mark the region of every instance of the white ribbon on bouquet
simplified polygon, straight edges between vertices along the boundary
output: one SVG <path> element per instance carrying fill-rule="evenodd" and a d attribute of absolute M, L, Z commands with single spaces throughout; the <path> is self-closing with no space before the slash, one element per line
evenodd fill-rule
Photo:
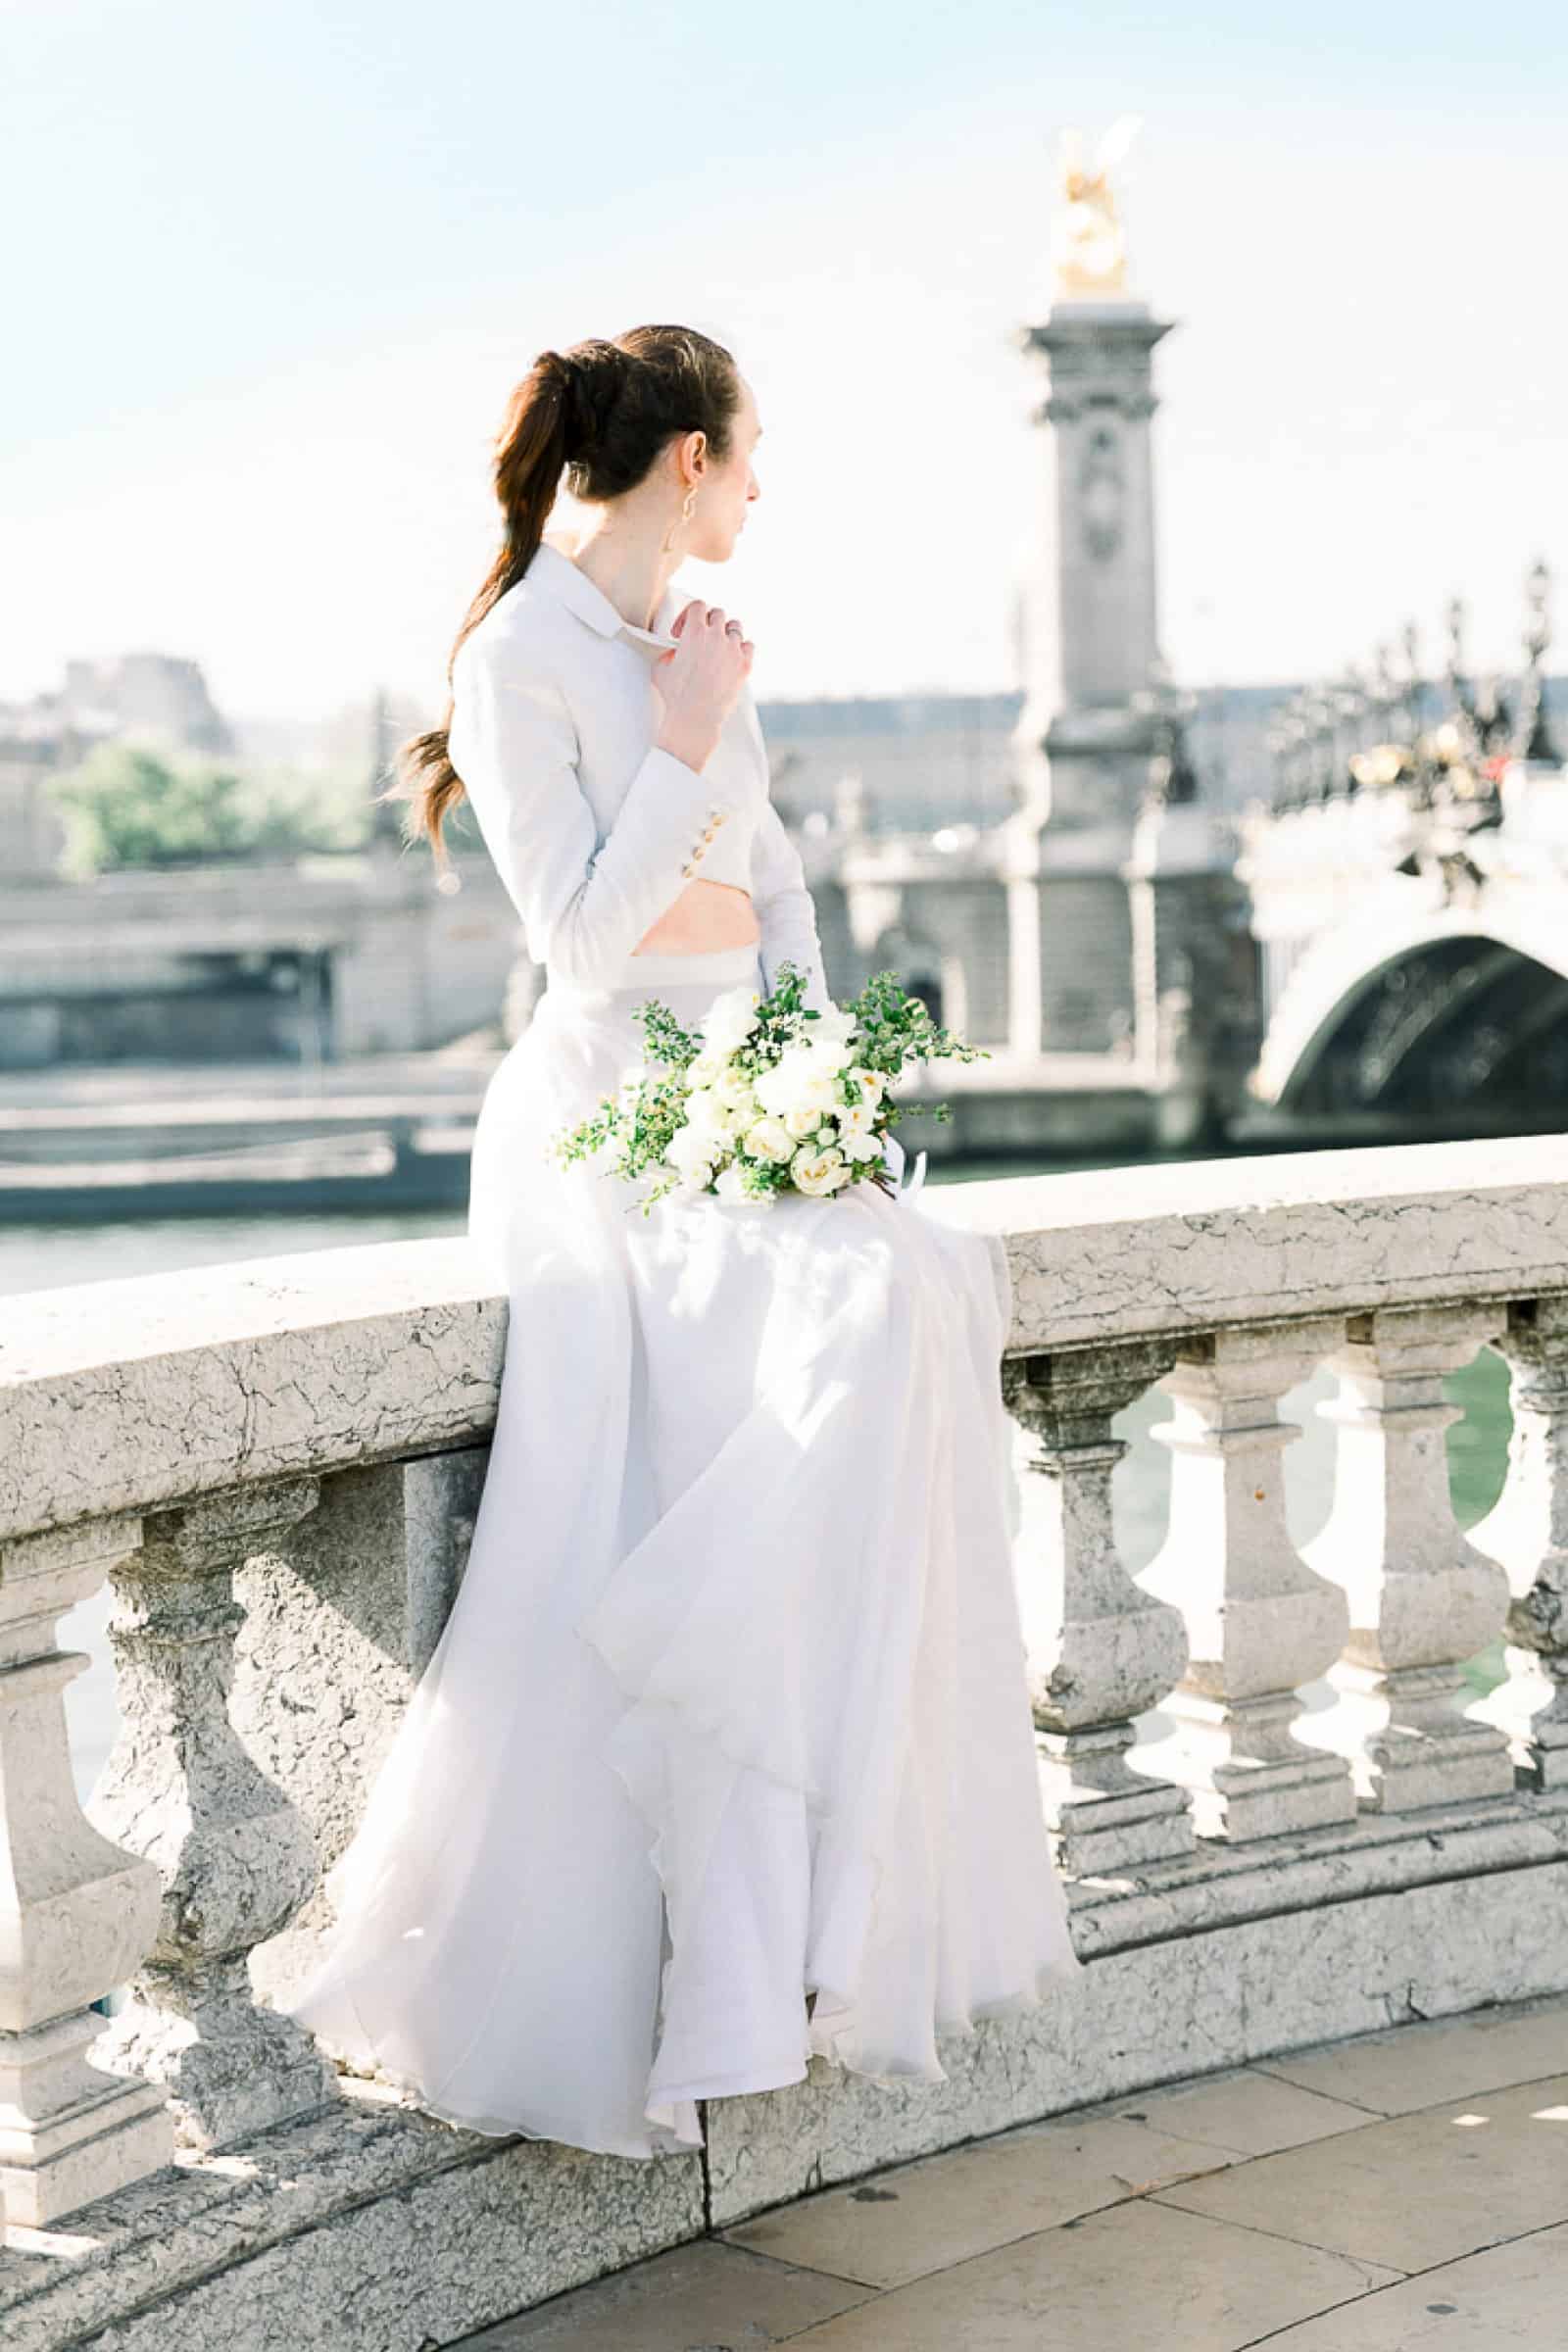
<path fill-rule="evenodd" d="M 892 1181 L 895 1194 L 898 1198 L 911 1200 L 920 1190 L 925 1180 L 927 1153 L 923 1148 L 916 1155 L 913 1174 L 905 1182 L 907 1156 L 896 1133 L 890 1128 L 883 1135 L 883 1163 Z"/>

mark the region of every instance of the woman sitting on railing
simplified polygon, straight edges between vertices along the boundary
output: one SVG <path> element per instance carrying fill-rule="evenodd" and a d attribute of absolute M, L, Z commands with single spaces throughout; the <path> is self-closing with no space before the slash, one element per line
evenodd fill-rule
<path fill-rule="evenodd" d="M 868 1182 L 820 1199 L 784 1193 L 766 1214 L 703 1193 L 631 1216 L 612 1185 L 546 1161 L 548 1140 L 612 1093 L 640 1056 L 639 1007 L 658 998 L 692 1031 L 728 991 L 765 993 L 792 960 L 818 1011 L 833 1011 L 802 862 L 773 807 L 741 622 L 670 584 L 680 560 L 727 561 L 756 496 L 757 403 L 728 352 L 695 331 L 652 325 L 539 359 L 514 397 L 495 464 L 505 541 L 454 650 L 449 720 L 409 747 L 416 825 L 440 847 L 442 821 L 466 791 L 549 985 L 530 1025 L 494 1075 L 475 1135 L 469 1227 L 511 1298 L 508 1348 L 486 1486 L 462 1588 L 350 1846 L 326 1879 L 339 1914 L 318 1970 L 288 2009 L 339 2054 L 374 2063 L 453 2123 L 642 2157 L 704 2144 L 697 2101 L 799 2082 L 814 2051 L 873 2078 L 944 2081 L 935 2031 L 1029 2004 L 1076 1966 L 1044 1824 L 1011 1557 L 1010 1434 L 998 1381 L 1009 1292 L 1003 1247 Z M 600 519 L 584 540 L 543 536 L 563 470 Z"/>

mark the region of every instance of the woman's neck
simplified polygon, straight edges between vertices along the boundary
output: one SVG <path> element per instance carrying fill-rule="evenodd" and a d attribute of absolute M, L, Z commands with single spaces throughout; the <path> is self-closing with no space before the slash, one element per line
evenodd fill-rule
<path fill-rule="evenodd" d="M 607 526 L 589 532 L 569 531 L 563 538 L 569 556 L 632 626 L 654 630 L 668 583 L 680 559 L 647 543 L 624 538 Z"/>

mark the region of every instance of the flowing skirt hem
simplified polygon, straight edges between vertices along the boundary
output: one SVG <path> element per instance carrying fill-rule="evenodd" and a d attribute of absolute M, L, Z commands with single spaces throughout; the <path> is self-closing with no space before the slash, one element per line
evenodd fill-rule
<path fill-rule="evenodd" d="M 663 1888 L 666 1918 L 684 1918 L 687 1894 L 672 1857 L 670 1831 L 656 1791 L 663 1783 L 651 1760 L 662 1752 L 660 1727 L 676 1727 L 736 1770 L 759 1771 L 797 1797 L 825 1835 L 835 1813 L 817 1790 L 769 1771 L 725 1735 L 711 1716 L 689 1701 L 654 1697 L 612 1650 L 585 1630 L 585 1620 L 573 1629 L 601 1655 L 630 1703 L 608 1740 L 607 1758 L 654 1834 L 649 1856 Z M 1033 1982 L 971 2001 L 956 2012 L 931 2016 L 932 2048 L 926 2059 L 908 2064 L 882 2064 L 864 2053 L 857 1989 L 840 1990 L 806 1976 L 801 1993 L 815 1993 L 813 2009 L 806 2021 L 805 2062 L 814 2055 L 880 2087 L 945 2082 L 952 2079 L 935 2054 L 935 2036 L 941 2033 L 972 2034 L 980 2023 L 1036 2011 L 1045 2006 L 1048 1986 L 1076 1981 L 1084 1972 L 1064 1918 L 1059 1937 L 1036 1964 Z M 651 2123 L 663 2124 L 668 2106 L 680 2097 L 737 2096 L 778 2088 L 807 2079 L 806 2062 L 781 2075 L 761 2067 L 722 2073 L 658 2095 L 644 2110 Z M 848 1850 L 844 1858 L 869 1872 L 870 1900 L 858 1940 L 862 1950 L 873 1942 L 888 1867 L 881 1852 L 863 1846 Z M 824 1908 L 815 1942 L 820 1949 L 836 1947 L 835 1916 L 831 1901 Z M 662 1973 L 666 1984 L 673 1952 Z"/>
<path fill-rule="evenodd" d="M 465 2109 L 441 2097 L 415 2075 L 395 2067 L 381 2053 L 376 2036 L 368 2030 L 345 1978 L 324 1973 L 313 1980 L 305 1994 L 280 2010 L 303 2024 L 338 2063 L 382 2082 L 400 2093 L 401 2103 L 448 2126 L 488 2137 L 539 2139 L 597 2153 L 638 2160 L 695 2152 L 706 2144 L 694 2100 L 675 2098 L 667 2102 L 663 2113 L 647 2115 L 651 2130 L 644 2140 L 631 2142 L 613 2135 L 585 2136 L 582 2120 L 537 2113 L 526 2123 Z M 346 2025 L 344 2011 L 354 2022 Z"/>
<path fill-rule="evenodd" d="M 339 2029 L 326 2036 L 334 2057 L 398 2090 L 403 2104 L 454 2128 L 496 2139 L 520 2138 L 550 2142 L 635 2161 L 694 2153 L 707 2147 L 707 2137 L 695 2113 L 696 2101 L 761 2094 L 807 2082 L 813 2055 L 878 2088 L 901 2089 L 914 2082 L 937 2084 L 952 2079 L 942 2065 L 892 2072 L 859 2067 L 839 2051 L 812 2041 L 796 2062 L 773 2069 L 753 2069 L 681 2086 L 646 2110 L 652 2130 L 647 2145 L 583 2139 L 581 2123 L 537 2117 L 528 2125 L 464 2112 L 433 2097 L 416 2079 L 392 2068 L 376 2053 L 369 2035 L 348 2036 Z M 1047 1961 L 1038 1972 L 1035 1986 L 973 2005 L 967 2012 L 934 2020 L 937 2034 L 969 2036 L 983 2024 L 1037 2011 L 1046 2004 L 1047 1987 L 1075 1982 L 1086 1966 L 1071 1949 Z M 340 1984 L 346 2004 L 353 2009 L 352 1998 Z"/>

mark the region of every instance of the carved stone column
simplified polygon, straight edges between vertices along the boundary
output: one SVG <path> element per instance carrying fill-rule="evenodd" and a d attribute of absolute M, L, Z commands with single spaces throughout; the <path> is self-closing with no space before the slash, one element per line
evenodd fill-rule
<path fill-rule="evenodd" d="M 315 1888 L 318 1862 L 311 1832 L 236 1737 L 228 1710 L 236 1633 L 244 1614 L 233 1598 L 234 1571 L 316 1507 L 317 1482 L 301 1478 L 242 1488 L 146 1518 L 142 1552 L 114 1578 L 118 1605 L 111 1624 L 124 1727 L 93 1795 L 92 1816 L 108 1834 L 158 1863 L 165 1886 L 160 1933 L 104 2039 L 120 2060 L 164 2083 L 173 2103 L 176 2136 L 185 2144 L 216 2149 L 329 2100 L 335 2087 L 330 2070 L 301 2026 L 253 2001 L 247 1956 L 287 1924 Z"/>
<path fill-rule="evenodd" d="M 1443 1395 L 1444 1378 L 1464 1366 L 1503 1324 L 1501 1306 L 1385 1307 L 1350 1318 L 1346 1344 L 1327 1359 L 1340 1374 L 1343 1393 L 1318 1408 L 1340 1426 L 1335 1499 L 1328 1525 L 1302 1551 L 1309 1564 L 1346 1589 L 1351 1632 L 1337 1678 L 1345 1690 L 1381 1701 L 1388 1719 L 1368 1741 L 1373 1808 L 1391 1813 L 1512 1794 L 1513 1770 L 1505 1739 L 1493 1727 L 1466 1719 L 1462 1666 L 1501 1631 L 1508 1602 L 1507 1578 L 1458 1529 L 1452 1515 L 1445 1429 L 1461 1414 Z"/>
<path fill-rule="evenodd" d="M 337 1916 L 323 1880 L 358 1829 L 377 1774 L 447 1623 L 466 1563 L 490 1449 L 477 1446 L 446 1453 L 355 1466 L 322 1479 L 318 1506 L 289 1539 L 286 1571 L 265 1554 L 249 1562 L 234 1584 L 246 1616 L 227 1713 L 235 1734 L 268 1783 L 293 1806 L 313 1838 L 319 1874 L 315 1891 L 283 1931 L 252 1949 L 249 1978 L 257 2002 L 284 2009 L 318 1964 Z"/>
<path fill-rule="evenodd" d="M 1343 1317 L 1226 1330 L 1183 1344 L 1175 1366 L 1157 1384 L 1174 1399 L 1176 1417 L 1152 1432 L 1173 1454 L 1168 1535 L 1142 1582 L 1184 1612 L 1192 1655 L 1169 1709 L 1201 1781 L 1197 1801 L 1200 1826 L 1241 1840 L 1348 1821 L 1357 1807 L 1348 1760 L 1299 1743 L 1294 1733 L 1303 1713 L 1297 1687 L 1324 1673 L 1340 1655 L 1349 1624 L 1345 1592 L 1304 1564 L 1287 1532 L 1282 1455 L 1300 1431 L 1278 1417 L 1278 1401 L 1345 1339 Z"/>
<path fill-rule="evenodd" d="M 1554 1296 L 1514 1305 L 1496 1344 L 1510 1365 L 1513 1423 L 1506 1482 L 1494 1510 L 1469 1530 L 1470 1544 L 1500 1565 L 1509 1580 L 1509 1681 L 1477 1710 L 1520 1743 L 1531 1783 L 1542 1791 L 1568 1788 L 1568 1297 Z"/>
<path fill-rule="evenodd" d="M 136 1551 L 139 1523 L 123 1518 L 0 1544 L 0 2216 L 11 2225 L 44 2229 L 83 2204 L 132 2183 L 173 2162 L 174 2132 L 162 2088 L 88 2062 L 106 2021 L 93 2004 L 123 1980 L 153 1944 L 162 1891 L 156 1868 L 104 1838 L 78 1804 L 69 1749 L 64 1691 L 89 1659 L 57 1647 L 57 1620 L 99 1589 L 111 1568 Z"/>
<path fill-rule="evenodd" d="M 1050 1809 L 1060 1836 L 1063 1870 L 1078 1877 L 1103 1876 L 1192 1852 L 1193 1833 L 1187 1794 L 1170 1784 L 1133 1771 L 1126 1758 L 1137 1737 L 1132 1719 L 1167 1695 L 1183 1670 L 1188 1645 L 1180 1612 L 1140 1588 L 1118 1558 L 1113 1532 L 1109 1479 L 1127 1445 L 1109 1433 L 1113 1414 L 1135 1401 L 1172 1362 L 1172 1345 L 1145 1340 L 1054 1354 L 1004 1358 L 1003 1389 L 1010 1412 L 1041 1444 L 1031 1467 L 1047 1481 L 1046 1558 L 1032 1566 L 1051 1585 L 1055 1628 L 1031 1657 L 1031 1697 L 1051 1769 L 1047 1776 Z"/>

